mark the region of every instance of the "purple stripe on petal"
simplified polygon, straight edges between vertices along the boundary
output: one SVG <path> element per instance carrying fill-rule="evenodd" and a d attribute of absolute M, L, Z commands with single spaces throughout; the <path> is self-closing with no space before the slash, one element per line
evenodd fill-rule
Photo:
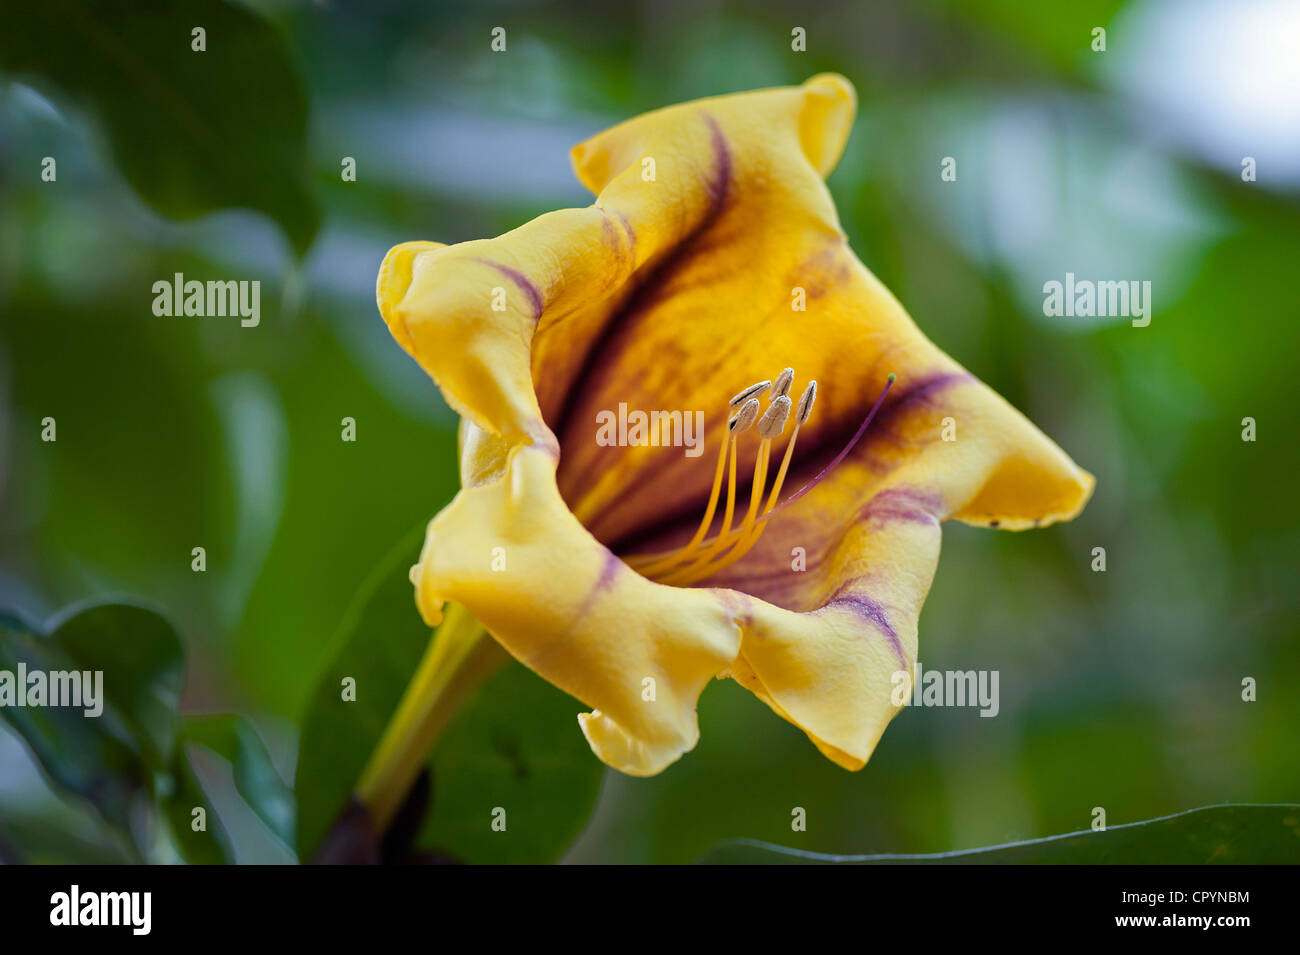
<path fill-rule="evenodd" d="M 872 446 L 883 440 L 894 438 L 893 431 L 900 419 L 918 407 L 925 405 L 952 387 L 974 379 L 969 372 L 960 369 L 936 372 L 913 379 L 900 377 L 886 399 L 881 404 L 852 454 L 852 460 L 870 459 Z M 853 429 L 858 422 L 845 419 L 833 427 L 819 433 L 814 447 L 805 449 L 799 456 L 802 460 L 790 477 L 799 477 L 799 486 L 807 482 L 805 475 L 836 457 L 836 451 L 856 440 Z"/>
<path fill-rule="evenodd" d="M 901 522 L 938 528 L 945 512 L 940 497 L 917 488 L 897 487 L 879 492 L 834 526 L 826 526 L 823 516 L 788 516 L 778 528 L 769 529 L 758 548 L 740 562 L 701 582 L 701 586 L 730 587 L 790 610 L 805 611 L 809 600 L 813 599 L 826 560 L 855 527 L 866 524 L 878 531 L 892 523 Z M 805 570 L 797 573 L 789 567 L 790 547 L 796 543 L 807 549 Z M 841 582 L 841 590 L 851 582 Z"/>
<path fill-rule="evenodd" d="M 540 318 L 543 308 L 543 302 L 541 293 L 534 283 L 523 273 L 513 268 L 485 259 L 478 260 L 490 266 L 509 279 L 528 297 L 532 308 L 534 321 Z"/>
<path fill-rule="evenodd" d="M 628 241 L 629 256 L 634 262 L 637 244 L 637 237 L 636 232 L 629 218 L 623 212 L 617 212 L 616 215 L 623 227 Z"/>
<path fill-rule="evenodd" d="M 620 350 L 624 337 L 635 333 L 636 320 L 654 306 L 665 293 L 666 289 L 698 250 L 699 242 L 715 224 L 724 211 L 731 188 L 733 169 L 731 150 L 720 127 L 714 118 L 705 114 L 704 121 L 709 125 L 714 153 L 713 163 L 705 187 L 710 199 L 709 209 L 692 230 L 653 271 L 640 282 L 625 303 L 609 317 L 587 350 L 570 382 L 561 406 L 548 422 L 554 432 L 563 440 L 571 431 L 582 392 L 600 392 L 607 389 L 607 380 L 616 363 L 609 355 Z M 635 237 L 629 224 L 628 235 Z"/>
<path fill-rule="evenodd" d="M 717 218 L 726 202 L 733 176 L 733 164 L 730 148 L 720 126 L 714 117 L 704 113 L 703 118 L 709 129 L 715 158 L 711 176 L 706 186 L 711 202 L 711 206 L 705 221 L 710 221 Z"/>
<path fill-rule="evenodd" d="M 582 603 L 577 612 L 577 617 L 581 618 L 587 614 L 596 600 L 611 588 L 621 569 L 626 566 L 623 561 L 610 551 L 605 549 L 603 564 L 600 574 L 584 596 Z"/>
<path fill-rule="evenodd" d="M 604 564 L 600 575 L 595 585 L 595 589 L 598 593 L 607 590 L 613 583 L 619 571 L 625 564 L 611 551 L 606 550 L 604 554 Z"/>
<path fill-rule="evenodd" d="M 821 609 L 847 609 L 879 630 L 891 645 L 900 663 L 907 667 L 907 662 L 900 639 L 888 620 L 885 608 L 878 602 L 862 594 L 845 594 L 831 598 Z"/>
<path fill-rule="evenodd" d="M 811 480 L 806 483 L 774 508 L 773 512 L 791 505 L 815 486 L 841 462 L 850 453 L 872 422 L 885 399 L 894 380 L 891 375 L 883 390 L 868 414 L 846 446 Z"/>
<path fill-rule="evenodd" d="M 903 389 L 894 400 L 886 402 L 877 420 L 877 425 L 883 430 L 888 430 L 894 422 L 919 405 L 925 405 L 932 399 L 955 385 L 975 379 L 970 373 L 964 370 L 952 370 L 930 374 L 911 383 L 899 382 Z"/>
<path fill-rule="evenodd" d="M 935 495 L 909 488 L 898 487 L 883 490 L 864 503 L 855 513 L 849 524 L 866 523 L 882 524 L 892 521 L 906 521 L 938 525 L 943 511 L 942 501 Z"/>

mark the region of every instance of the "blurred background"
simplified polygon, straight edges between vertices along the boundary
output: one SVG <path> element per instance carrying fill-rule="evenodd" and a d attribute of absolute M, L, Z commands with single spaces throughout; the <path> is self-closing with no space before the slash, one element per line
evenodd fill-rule
<path fill-rule="evenodd" d="M 943 559 L 921 621 L 920 661 L 927 669 L 1000 670 L 1001 713 L 915 707 L 897 717 L 865 770 L 846 774 L 742 688 L 718 681 L 701 698 L 699 748 L 653 780 L 608 774 L 565 859 L 615 862 L 690 861 L 723 839 L 744 836 L 791 844 L 790 807 L 808 810 L 800 847 L 831 852 L 938 852 L 1084 829 L 1101 806 L 1112 826 L 1218 802 L 1300 802 L 1300 675 L 1296 419 L 1300 251 L 1300 5 L 1286 0 L 1099 0 L 1051 5 L 1002 2 L 499 2 L 471 4 L 249 2 L 280 51 L 250 56 L 213 88 L 249 126 L 230 202 L 188 204 L 163 164 L 170 144 L 120 133 L 133 104 L 104 108 L 103 75 L 72 96 L 11 50 L 0 91 L 0 604 L 39 621 L 84 598 L 128 594 L 162 607 L 183 635 L 189 654 L 184 712 L 239 712 L 253 719 L 286 778 L 292 776 L 301 721 L 349 604 L 372 570 L 456 491 L 455 420 L 430 382 L 391 340 L 373 304 L 376 268 L 389 246 L 412 238 L 454 242 L 500 234 L 547 210 L 591 201 L 569 171 L 569 146 L 638 112 L 696 97 L 799 82 L 820 71 L 840 71 L 858 87 L 859 121 L 829 185 L 853 247 L 937 344 L 1014 403 L 1099 479 L 1095 499 L 1074 523 L 1019 535 L 945 526 Z M 154 317 L 151 284 L 173 275 L 261 280 L 261 323 Z M 1042 284 L 1065 275 L 1151 281 L 1153 321 L 1044 317 Z M 86 807 L 55 794 L 19 739 L 0 722 L 0 816 L 88 827 Z M 258 840 L 252 815 L 233 803 L 222 814 L 246 862 L 293 858 L 285 848 Z M 286 130 L 301 141 L 302 199 L 279 184 Z M 507 52 L 490 51 L 492 27 L 507 29 Z M 957 158 L 957 182 L 941 182 L 940 161 Z M 207 573 L 191 572 L 193 547 L 206 547 Z M 44 156 L 57 157 L 57 182 L 41 181 Z M 793 27 L 807 29 L 807 52 L 791 52 Z M 343 417 L 356 419 L 356 443 L 339 440 Z M 1107 549 L 1106 573 L 1090 570 L 1095 546 Z M 1258 440 L 1242 441 L 1242 418 L 1257 419 Z M 45 417 L 57 419 L 57 442 L 40 440 Z M 1257 680 L 1257 702 L 1242 702 L 1243 678 Z M 1255 159 L 1257 182 L 1242 181 L 1243 157 Z M 355 158 L 356 182 L 341 179 L 343 157 Z M 1092 50 L 1095 27 L 1106 29 L 1106 51 Z"/>

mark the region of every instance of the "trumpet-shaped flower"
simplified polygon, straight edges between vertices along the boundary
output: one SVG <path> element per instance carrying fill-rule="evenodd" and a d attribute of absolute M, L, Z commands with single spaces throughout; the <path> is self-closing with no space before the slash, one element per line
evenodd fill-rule
<path fill-rule="evenodd" d="M 548 213 L 498 238 L 446 246 L 424 241 L 401 244 L 388 253 L 378 276 L 378 306 L 393 336 L 436 382 L 461 420 L 461 492 L 431 523 L 413 579 L 419 611 L 434 626 L 452 601 L 518 660 L 592 708 L 578 719 L 595 754 L 625 774 L 656 774 L 696 744 L 696 700 L 712 677 L 730 676 L 803 731 L 832 761 L 854 771 L 865 764 L 897 708 L 891 699 L 895 674 L 915 667 L 919 613 L 935 572 L 943 520 L 1020 530 L 1074 517 L 1090 495 L 1094 480 L 1008 403 L 923 337 L 898 301 L 850 251 L 824 180 L 838 162 L 853 123 L 856 94 L 843 77 L 822 74 L 801 85 L 696 101 L 635 117 L 573 148 L 573 165 L 595 204 Z M 693 453 L 677 439 L 699 411 L 704 445 Z M 616 412 L 628 421 L 621 443 L 597 438 Z"/>

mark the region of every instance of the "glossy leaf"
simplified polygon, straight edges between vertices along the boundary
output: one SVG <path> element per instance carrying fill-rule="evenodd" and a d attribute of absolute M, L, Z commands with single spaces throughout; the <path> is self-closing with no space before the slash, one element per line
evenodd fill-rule
<path fill-rule="evenodd" d="M 320 217 L 308 184 L 306 93 L 282 36 L 273 26 L 241 5 L 216 0 L 113 0 L 24 0 L 6 11 L 5 29 L 0 34 L 0 68 L 20 77 L 31 77 L 91 106 L 101 122 L 121 172 L 143 199 L 164 215 L 183 220 L 228 207 L 249 207 L 269 215 L 282 226 L 299 255 L 306 251 L 317 231 Z M 197 51 L 196 28 L 206 32 Z"/>
<path fill-rule="evenodd" d="M 55 865 L 97 865 L 128 864 L 139 861 L 111 831 L 101 825 L 89 825 L 88 821 L 66 807 L 59 806 L 47 812 L 16 811 L 0 807 L 0 864 Z"/>
<path fill-rule="evenodd" d="M 67 653 L 78 669 L 104 672 L 104 690 L 107 702 L 124 719 L 147 761 L 156 766 L 166 761 L 173 747 L 177 726 L 177 708 L 184 683 L 184 651 L 176 631 L 166 619 L 151 610 L 129 604 L 117 603 L 94 606 L 64 616 L 54 627 L 50 639 Z"/>
<path fill-rule="evenodd" d="M 85 671 L 102 673 L 101 698 L 87 706 L 4 706 L 0 713 L 24 739 L 51 781 L 90 802 L 109 823 L 124 833 L 132 833 L 133 808 L 153 791 L 156 774 L 167 773 L 174 739 L 174 709 L 183 681 L 183 653 L 179 639 L 167 622 L 146 608 L 127 604 L 104 604 L 67 615 L 47 637 L 39 634 L 37 628 L 11 616 L 0 617 L 0 670 L 17 673 L 21 664 L 32 671 Z M 95 716 L 86 715 L 102 704 L 102 712 Z"/>
<path fill-rule="evenodd" d="M 584 825 L 593 808 L 603 770 L 584 742 L 575 718 L 583 706 L 513 662 L 485 683 L 449 725 L 433 754 L 431 807 L 413 849 L 447 854 L 466 862 L 546 862 L 558 858 Z M 373 574 L 344 621 L 333 661 L 321 679 L 305 719 L 295 787 L 299 799 L 298 835 L 301 858 L 309 860 L 340 812 L 429 642 L 430 634 L 416 612 L 406 571 L 417 557 L 423 537 L 423 526 L 413 532 Z M 356 702 L 343 701 L 341 687 L 345 678 L 355 679 Z M 505 808 L 506 831 L 493 831 L 493 809 Z"/>
<path fill-rule="evenodd" d="M 160 801 L 161 812 L 167 821 L 175 845 L 182 858 L 188 863 L 209 865 L 230 863 L 235 861 L 229 837 L 211 801 L 207 796 L 183 746 L 178 748 L 170 776 L 172 789 Z M 204 809 L 203 828 L 196 829 L 195 811 L 198 807 Z"/>
<path fill-rule="evenodd" d="M 304 718 L 294 789 L 298 796 L 297 842 L 302 860 L 310 859 L 330 826 L 346 805 L 351 792 L 431 637 L 415 610 L 404 570 L 418 554 L 423 529 L 410 533 L 366 580 L 342 621 L 335 642 L 331 662 L 317 684 Z M 355 681 L 355 701 L 344 700 L 344 680 Z"/>
<path fill-rule="evenodd" d="M 576 716 L 588 708 L 550 685 L 521 664 L 513 661 L 486 682 L 450 726 L 433 756 L 433 805 L 416 845 L 475 863 L 545 863 L 557 860 L 583 830 L 594 808 L 604 771 L 579 730 Z M 495 819 L 504 823 L 504 829 L 493 829 Z"/>
<path fill-rule="evenodd" d="M 249 721 L 236 715 L 187 718 L 183 732 L 185 741 L 206 746 L 230 763 L 238 792 L 272 833 L 288 848 L 294 845 L 294 797 L 276 769 L 263 740 Z"/>

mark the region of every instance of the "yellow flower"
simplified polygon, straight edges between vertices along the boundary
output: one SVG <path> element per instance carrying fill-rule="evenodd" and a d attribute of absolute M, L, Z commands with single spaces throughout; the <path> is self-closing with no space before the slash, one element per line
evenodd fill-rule
<path fill-rule="evenodd" d="M 414 241 L 391 249 L 378 273 L 377 304 L 394 337 L 435 380 L 461 421 L 461 492 L 430 524 L 419 564 L 411 571 L 419 609 L 430 626 L 440 622 L 444 601 L 458 604 L 518 660 L 593 709 L 578 717 L 593 751 L 608 764 L 633 776 L 658 773 L 697 743 L 696 700 L 710 678 L 729 675 L 806 733 L 828 758 L 853 771 L 865 764 L 897 708 L 891 700 L 895 674 L 915 667 L 918 617 L 936 567 L 942 520 L 1020 530 L 1074 517 L 1090 495 L 1094 480 L 1010 405 L 926 340 L 901 306 L 849 249 L 824 180 L 840 158 L 855 114 L 855 92 L 843 77 L 822 74 L 801 85 L 701 100 L 640 115 L 573 148 L 575 174 L 598 197 L 591 207 L 553 211 L 495 239 L 446 246 Z M 704 453 L 634 434 L 620 447 L 598 439 L 599 428 L 628 409 L 683 413 L 654 436 L 684 442 L 696 410 L 704 412 Z"/>

